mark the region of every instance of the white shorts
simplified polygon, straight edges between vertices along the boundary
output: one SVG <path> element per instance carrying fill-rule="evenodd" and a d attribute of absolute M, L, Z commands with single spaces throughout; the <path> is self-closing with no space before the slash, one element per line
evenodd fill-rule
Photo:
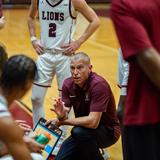
<path fill-rule="evenodd" d="M 57 81 L 59 91 L 60 90 L 62 89 L 63 81 L 67 78 L 71 76 L 70 69 L 70 56 L 67 56 L 61 53 L 53 54 L 55 53 L 45 53 L 42 55 L 38 56 L 38 58 L 36 62 L 38 70 L 38 79 L 33 83 L 40 86 L 49 87 L 50 87 L 53 79 L 56 74 Z"/>

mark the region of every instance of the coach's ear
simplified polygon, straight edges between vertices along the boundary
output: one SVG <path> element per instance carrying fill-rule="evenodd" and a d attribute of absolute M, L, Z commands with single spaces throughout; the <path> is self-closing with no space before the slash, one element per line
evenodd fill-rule
<path fill-rule="evenodd" d="M 89 67 L 90 71 L 91 70 L 93 66 L 90 64 Z"/>

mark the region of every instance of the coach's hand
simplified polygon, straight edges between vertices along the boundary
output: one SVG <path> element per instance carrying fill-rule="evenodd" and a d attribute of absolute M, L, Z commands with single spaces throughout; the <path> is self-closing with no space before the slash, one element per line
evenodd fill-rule
<path fill-rule="evenodd" d="M 61 98 L 56 98 L 58 99 L 54 99 L 54 103 L 52 109 L 51 107 L 51 111 L 54 111 L 56 113 L 57 117 L 59 120 L 63 120 L 67 118 L 68 118 L 68 113 L 70 109 L 71 108 L 69 108 L 65 106 L 63 100 L 62 102 Z"/>
<path fill-rule="evenodd" d="M 53 126 L 52 125 L 60 126 L 61 124 L 60 120 L 58 118 L 54 118 L 49 120 L 44 124 L 49 127 L 49 128 Z"/>

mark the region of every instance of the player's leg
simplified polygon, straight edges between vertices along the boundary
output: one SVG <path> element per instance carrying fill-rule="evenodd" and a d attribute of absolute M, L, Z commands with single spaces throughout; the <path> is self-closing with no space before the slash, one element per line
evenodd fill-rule
<path fill-rule="evenodd" d="M 66 56 L 62 54 L 58 54 L 57 56 L 57 60 L 56 73 L 58 88 L 59 92 L 59 96 L 61 96 L 61 94 L 63 83 L 65 79 L 71 76 L 70 67 L 70 57 L 68 56 Z"/>
<path fill-rule="evenodd" d="M 54 68 L 54 56 L 55 55 L 46 53 L 38 57 L 37 62 L 38 74 L 37 78 L 38 77 L 35 81 L 32 90 L 32 94 L 31 101 L 32 99 L 33 116 L 33 124 L 35 127 L 35 125 L 38 121 L 40 117 L 44 117 L 44 109 L 43 105 L 45 96 L 47 91 L 47 88 L 51 86 L 51 83 L 55 73 Z"/>
<path fill-rule="evenodd" d="M 65 79 L 71 76 L 70 67 L 70 57 L 68 56 L 66 56 L 62 54 L 58 54 L 57 57 L 58 55 L 58 62 L 56 68 L 57 84 L 58 84 L 59 94 L 61 97 L 61 94 L 63 83 Z M 67 135 L 67 132 L 68 126 L 61 126 L 61 128 L 63 131 L 63 136 Z M 69 117 L 71 117 L 72 114 L 71 110 L 68 116 Z"/>
<path fill-rule="evenodd" d="M 40 118 L 45 116 L 44 108 L 43 105 L 45 96 L 48 88 L 46 87 L 42 87 L 37 85 L 33 85 L 32 90 L 32 95 L 31 99 L 32 101 L 32 105 L 33 121 L 33 126 L 35 127 L 36 124 Z"/>

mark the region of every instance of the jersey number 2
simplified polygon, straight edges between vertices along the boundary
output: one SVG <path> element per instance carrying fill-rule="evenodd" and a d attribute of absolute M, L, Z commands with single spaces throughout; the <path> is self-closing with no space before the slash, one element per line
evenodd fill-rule
<path fill-rule="evenodd" d="M 56 24 L 54 23 L 50 23 L 49 26 L 49 37 L 56 37 Z"/>

